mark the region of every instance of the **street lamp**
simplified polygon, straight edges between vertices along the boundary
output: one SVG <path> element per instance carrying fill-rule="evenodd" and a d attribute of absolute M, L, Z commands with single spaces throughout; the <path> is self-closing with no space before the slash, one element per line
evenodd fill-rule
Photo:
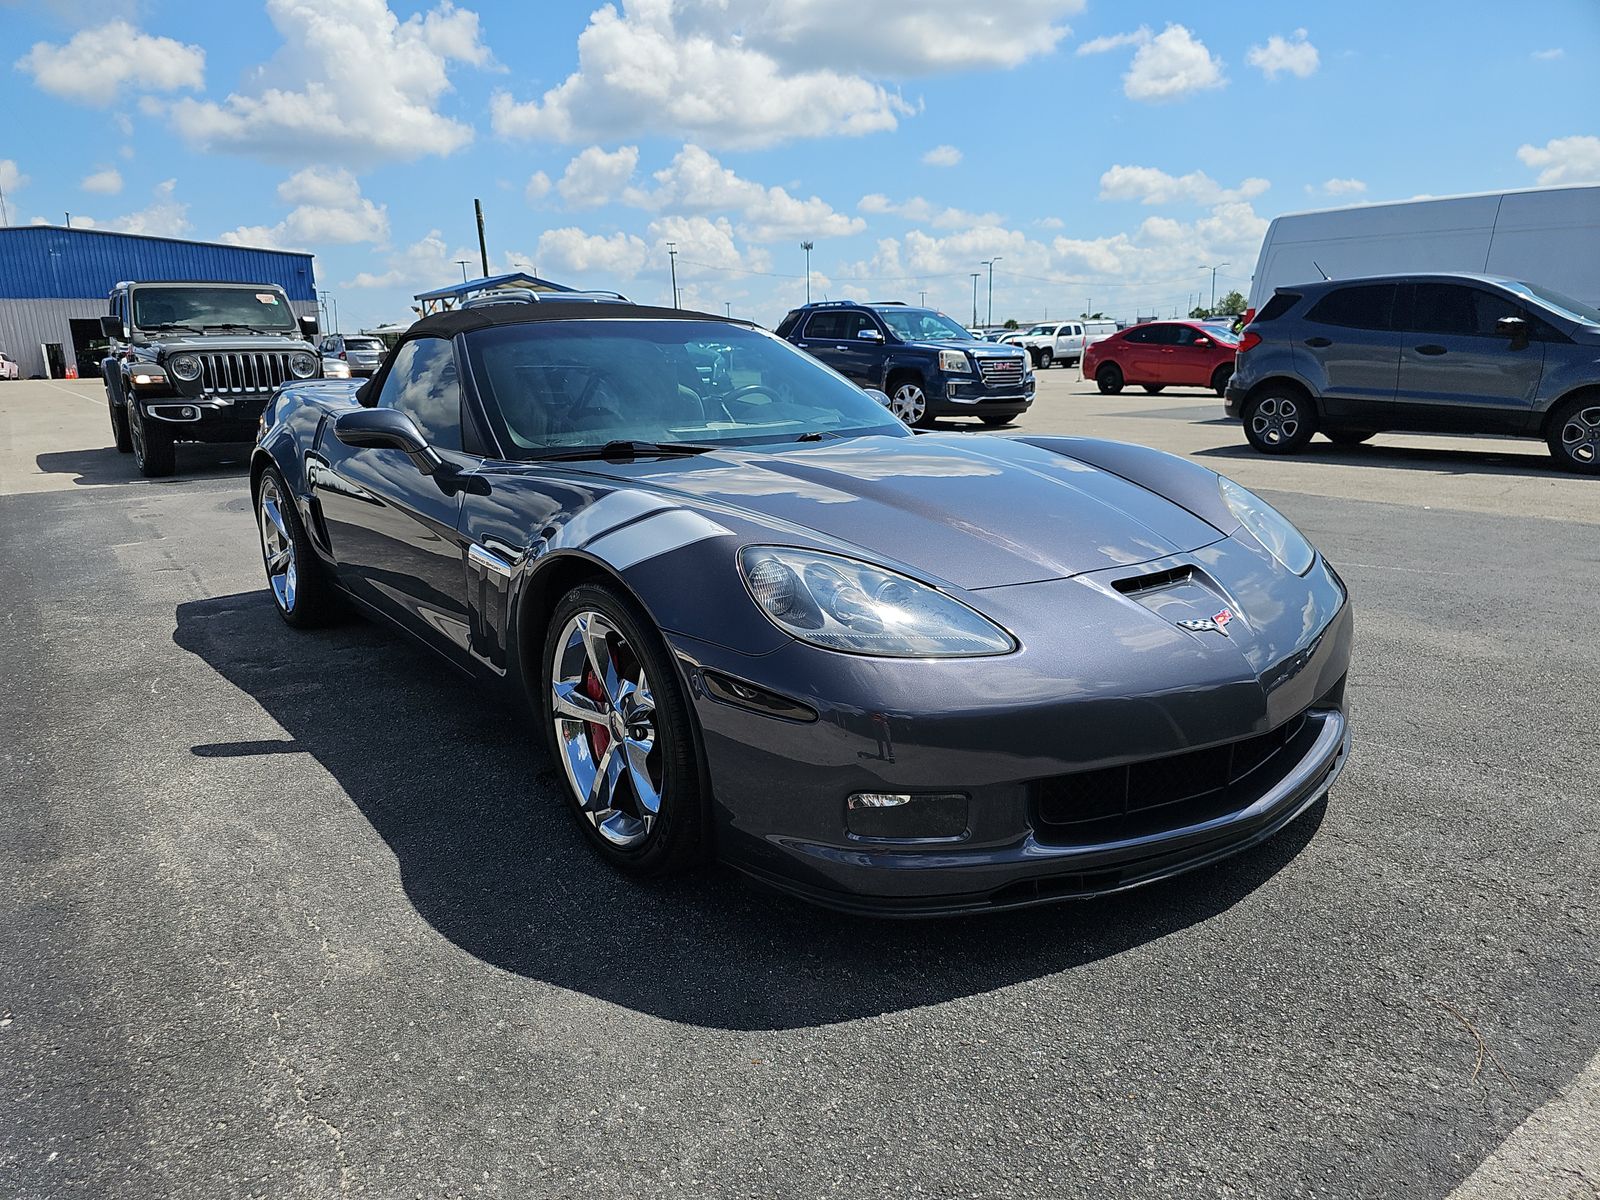
<path fill-rule="evenodd" d="M 978 325 L 978 282 L 981 277 L 981 272 L 975 272 L 970 274 L 973 284 L 972 321 L 973 326 Z"/>
<path fill-rule="evenodd" d="M 456 260 L 457 264 L 461 267 L 462 271 L 463 283 L 466 283 L 468 278 L 467 273 L 467 267 L 471 260 L 467 259 L 468 260 Z"/>
<path fill-rule="evenodd" d="M 666 246 L 669 257 L 671 269 L 671 278 L 674 308 L 680 307 L 678 286 L 676 280 L 676 272 L 675 267 L 677 250 L 675 242 L 667 242 Z"/>
<path fill-rule="evenodd" d="M 814 242 L 810 240 L 800 242 L 800 247 L 805 253 L 806 301 L 807 305 L 811 303 L 811 277 L 810 260 L 811 252 L 814 248 Z"/>
<path fill-rule="evenodd" d="M 1197 268 L 1203 270 L 1209 270 L 1211 274 L 1211 298 L 1210 311 L 1215 316 L 1216 303 L 1215 294 L 1215 284 L 1216 274 L 1219 269 L 1232 264 L 1225 262 L 1208 267 L 1203 265 Z"/>
<path fill-rule="evenodd" d="M 993 283 L 994 263 L 1000 261 L 1003 256 L 996 256 L 989 260 L 984 260 L 981 265 L 988 267 L 988 316 L 987 321 L 988 325 L 993 326 Z"/>

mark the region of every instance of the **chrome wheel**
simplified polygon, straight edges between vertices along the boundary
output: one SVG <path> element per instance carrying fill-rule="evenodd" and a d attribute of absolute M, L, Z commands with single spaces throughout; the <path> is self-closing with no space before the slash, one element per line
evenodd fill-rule
<path fill-rule="evenodd" d="M 1300 432 L 1302 418 L 1296 401 L 1288 397 L 1275 397 L 1269 396 L 1257 404 L 1251 418 L 1251 429 L 1261 442 L 1268 445 L 1282 445 L 1294 440 Z"/>
<path fill-rule="evenodd" d="M 1591 469 L 1600 463 L 1600 404 L 1574 411 L 1561 428 L 1560 442 L 1564 452 L 1574 463 Z"/>
<path fill-rule="evenodd" d="M 611 620 L 599 612 L 587 610 L 576 613 L 562 629 L 551 666 L 551 706 L 556 738 L 564 770 L 585 817 L 605 841 L 623 850 L 638 847 L 647 839 L 660 814 L 663 785 L 662 758 L 658 744 L 655 697 L 641 660 Z"/>
<path fill-rule="evenodd" d="M 902 383 L 890 396 L 889 410 L 906 425 L 913 425 L 925 418 L 927 406 L 926 397 L 920 385 L 913 383 Z"/>
<path fill-rule="evenodd" d="M 297 584 L 297 567 L 294 544 L 284 511 L 285 500 L 274 477 L 269 473 L 262 478 L 258 506 L 258 514 L 264 561 L 270 586 L 281 611 L 290 612 L 294 609 Z"/>

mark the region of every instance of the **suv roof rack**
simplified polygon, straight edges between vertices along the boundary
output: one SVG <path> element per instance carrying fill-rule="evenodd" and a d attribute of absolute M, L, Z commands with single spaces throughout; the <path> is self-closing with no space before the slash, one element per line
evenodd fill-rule
<path fill-rule="evenodd" d="M 571 302 L 606 303 L 632 303 L 629 299 L 621 293 L 612 291 L 579 291 L 552 293 L 542 293 L 523 288 L 494 288 L 468 294 L 459 304 L 460 309 L 522 303 Z"/>
<path fill-rule="evenodd" d="M 895 300 L 885 300 L 883 301 L 870 301 L 866 304 L 871 307 L 897 306 L 906 307 L 908 302 Z"/>

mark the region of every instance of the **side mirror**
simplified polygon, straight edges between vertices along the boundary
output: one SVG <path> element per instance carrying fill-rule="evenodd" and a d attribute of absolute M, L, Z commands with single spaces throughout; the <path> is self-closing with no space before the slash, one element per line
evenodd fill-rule
<path fill-rule="evenodd" d="M 882 343 L 884 340 L 882 333 L 878 329 L 868 328 L 860 331 L 857 336 L 859 340 Z"/>
<path fill-rule="evenodd" d="M 360 408 L 340 415 L 335 424 L 335 434 L 340 442 L 353 448 L 396 449 L 408 455 L 420 473 L 432 476 L 446 464 L 408 416 L 391 408 Z"/>
<path fill-rule="evenodd" d="M 1523 318 L 1515 316 L 1507 316 L 1499 319 L 1496 323 L 1497 332 L 1509 338 L 1513 344 L 1526 344 L 1530 339 L 1531 334 L 1528 322 Z"/>
<path fill-rule="evenodd" d="M 304 337 L 308 339 L 315 338 L 319 332 L 319 325 L 316 317 L 302 316 L 298 318 L 299 326 Z"/>
<path fill-rule="evenodd" d="M 109 339 L 121 340 L 125 333 L 122 322 L 119 318 L 108 314 L 99 318 L 100 329 L 103 336 Z"/>
<path fill-rule="evenodd" d="M 888 408 L 891 402 L 890 398 L 884 391 L 877 389 L 863 389 L 866 395 L 873 399 L 883 407 Z"/>
<path fill-rule="evenodd" d="M 1195 338 L 1193 345 L 1200 347 L 1207 347 L 1213 344 L 1211 339 L 1202 336 Z"/>

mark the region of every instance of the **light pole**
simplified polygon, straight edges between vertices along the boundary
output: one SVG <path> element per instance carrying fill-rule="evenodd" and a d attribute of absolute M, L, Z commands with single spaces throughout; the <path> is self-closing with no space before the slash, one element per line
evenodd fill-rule
<path fill-rule="evenodd" d="M 467 259 L 465 260 L 456 260 L 462 271 L 463 283 L 467 283 L 467 267 L 471 260 Z"/>
<path fill-rule="evenodd" d="M 973 287 L 972 316 L 972 326 L 978 325 L 978 284 L 981 277 L 981 272 L 973 272 L 971 276 Z"/>
<path fill-rule="evenodd" d="M 731 319 L 731 302 L 725 302 L 725 316 Z"/>
<path fill-rule="evenodd" d="M 800 247 L 805 253 L 806 301 L 807 305 L 811 303 L 811 278 L 810 259 L 811 253 L 814 248 L 814 242 L 810 240 L 805 240 L 800 243 Z"/>
<path fill-rule="evenodd" d="M 926 290 L 919 290 L 919 302 L 922 307 L 926 307 L 926 297 L 927 293 Z"/>
<path fill-rule="evenodd" d="M 675 242 L 667 242 L 666 246 L 670 261 L 673 302 L 674 309 L 680 307 L 678 286 L 676 280 L 676 272 L 675 267 L 677 250 Z"/>
<path fill-rule="evenodd" d="M 987 324 L 993 326 L 993 285 L 994 263 L 1000 261 L 1003 256 L 996 256 L 989 260 L 984 260 L 981 265 L 988 267 Z"/>
<path fill-rule="evenodd" d="M 1215 315 L 1215 308 L 1216 304 L 1215 295 L 1215 281 L 1217 271 L 1222 267 L 1232 265 L 1229 263 L 1226 262 L 1207 267 L 1203 265 L 1198 269 L 1205 270 L 1209 270 L 1211 274 L 1211 299 L 1210 310 L 1212 315 Z"/>

